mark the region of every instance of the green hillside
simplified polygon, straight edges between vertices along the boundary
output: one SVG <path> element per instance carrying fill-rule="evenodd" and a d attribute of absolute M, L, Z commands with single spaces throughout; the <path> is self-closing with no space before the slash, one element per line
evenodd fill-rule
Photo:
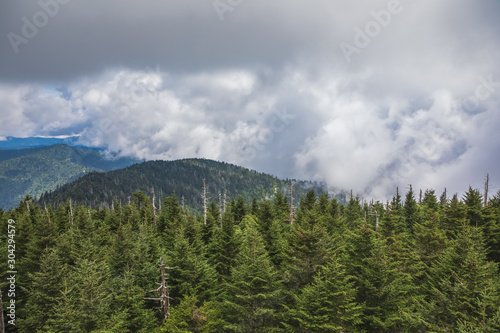
<path fill-rule="evenodd" d="M 207 196 L 208 201 L 219 201 L 219 193 L 223 194 L 225 188 L 227 198 L 242 196 L 247 203 L 254 198 L 272 198 L 277 191 L 288 192 L 289 180 L 282 180 L 273 176 L 226 163 L 203 159 L 186 159 L 171 161 L 151 161 L 133 165 L 123 169 L 110 171 L 105 173 L 99 172 L 91 173 L 40 198 L 40 203 L 49 203 L 53 205 L 64 202 L 70 197 L 74 203 L 94 206 L 99 205 L 110 206 L 115 198 L 125 205 L 134 192 L 143 191 L 146 195 L 151 196 L 153 188 L 158 197 L 166 197 L 175 193 L 179 200 L 184 196 L 185 204 L 197 210 L 203 205 L 201 197 L 204 178 L 206 182 Z M 294 180 L 293 185 L 294 196 L 297 200 L 312 188 L 319 192 L 323 191 L 321 184 Z"/>
<path fill-rule="evenodd" d="M 64 184 L 74 180 L 90 172 L 110 170 L 127 166 L 136 161 L 124 158 L 112 160 L 105 159 L 99 150 L 79 147 L 71 147 L 61 144 L 51 146 L 17 150 L 0 150 L 0 207 L 5 208 L 16 206 L 23 197 L 27 195 L 38 197 L 46 191 L 51 191 Z"/>

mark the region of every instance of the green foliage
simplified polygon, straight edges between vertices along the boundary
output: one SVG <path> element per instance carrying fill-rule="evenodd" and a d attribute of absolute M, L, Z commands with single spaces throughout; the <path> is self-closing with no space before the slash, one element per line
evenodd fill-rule
<path fill-rule="evenodd" d="M 81 147 L 72 147 L 62 144 L 57 144 L 51 146 L 17 150 L 6 150 L 0 151 L 0 189 L 0 207 L 7 208 L 14 205 L 27 194 L 38 198 L 46 192 L 52 191 L 65 184 L 94 171 L 106 171 L 124 167 L 132 164 L 138 161 L 126 158 L 112 159 L 106 159 L 99 150 Z"/>
<path fill-rule="evenodd" d="M 203 179 L 206 180 L 209 203 L 211 199 L 218 201 L 218 192 L 226 191 L 228 197 L 237 199 L 241 196 L 244 204 L 250 204 L 253 198 L 274 198 L 279 190 L 284 192 L 288 190 L 288 182 L 269 175 L 226 163 L 203 159 L 185 159 L 172 161 L 151 161 L 133 165 L 123 169 L 106 172 L 95 172 L 84 176 L 71 183 L 62 186 L 57 190 L 40 198 L 39 202 L 55 206 L 71 198 L 74 203 L 94 207 L 101 205 L 110 207 L 115 199 L 124 204 L 128 202 L 131 194 L 142 190 L 148 196 L 153 188 L 160 197 L 175 195 L 179 198 L 184 198 L 185 205 L 197 213 L 202 212 L 202 201 L 201 194 Z M 304 188 L 314 188 L 318 193 L 322 191 L 322 186 L 315 182 L 295 181 L 293 187 L 294 198 L 298 201 L 308 191 Z M 238 224 L 247 211 L 245 206 L 245 211 L 234 212 L 235 216 L 235 223 Z M 242 209 L 240 202 L 238 208 Z"/>
<path fill-rule="evenodd" d="M 255 217 L 248 215 L 242 220 L 241 237 L 241 244 L 228 288 L 228 292 L 224 304 L 226 308 L 227 323 L 226 328 L 231 331 L 246 332 L 269 330 L 276 327 L 278 323 L 277 312 L 281 290 L 281 283 L 278 276 L 278 272 L 272 263 L 266 250 L 264 241 L 259 231 Z"/>
<path fill-rule="evenodd" d="M 245 195 L 229 196 L 224 214 L 216 201 L 209 201 L 206 225 L 202 214 L 183 208 L 176 195 L 161 197 L 153 203 L 149 193 L 135 190 L 130 195 L 130 202 L 117 198 L 106 205 L 82 205 L 68 199 L 55 206 L 38 206 L 29 195 L 21 199 L 17 207 L 6 212 L 0 209 L 0 249 L 6 254 L 9 246 L 8 219 L 14 219 L 16 231 L 16 328 L 6 326 L 9 332 L 364 332 L 500 332 L 500 235 L 500 192 L 492 197 L 485 206 L 478 192 L 470 189 L 461 200 L 456 194 L 450 200 L 444 196 L 438 201 L 433 190 L 426 190 L 421 205 L 416 202 L 411 188 L 403 205 L 399 191 L 386 205 L 379 202 L 362 205 L 356 196 L 344 206 L 328 195 L 310 191 L 300 199 L 292 225 L 289 220 L 289 201 L 280 190 L 250 204 Z M 157 290 L 160 279 L 160 256 L 166 264 L 171 308 L 169 318 L 164 321 L 158 309 Z M 5 310 L 7 298 L 7 263 L 0 260 L 0 280 Z M 195 165 L 206 161 L 186 160 Z M 244 193 L 258 192 L 252 188 Z"/>

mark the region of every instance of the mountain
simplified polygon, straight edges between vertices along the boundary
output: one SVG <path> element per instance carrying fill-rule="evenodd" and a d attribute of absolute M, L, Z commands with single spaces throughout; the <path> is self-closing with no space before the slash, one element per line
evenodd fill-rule
<path fill-rule="evenodd" d="M 62 138 L 52 138 L 36 137 L 18 138 L 9 136 L 4 140 L 0 140 L 0 150 L 9 150 L 41 147 L 48 146 L 56 144 L 65 144 L 70 146 L 74 146 L 83 147 L 78 144 L 79 136 L 74 136 Z"/>
<path fill-rule="evenodd" d="M 107 159 L 98 149 L 83 147 L 72 147 L 62 144 L 35 148 L 8 150 L 0 150 L 0 207 L 6 209 L 12 206 L 16 206 L 22 198 L 27 195 L 38 197 L 45 192 L 54 190 L 59 186 L 74 180 L 92 171 L 107 171 L 128 166 L 139 161 L 128 158 Z"/>
<path fill-rule="evenodd" d="M 204 159 L 185 159 L 170 161 L 149 161 L 127 167 L 123 169 L 106 172 L 94 172 L 61 187 L 53 192 L 42 196 L 39 201 L 42 204 L 50 204 L 54 205 L 65 202 L 69 198 L 77 204 L 89 205 L 93 207 L 99 205 L 110 206 L 114 198 L 126 204 L 134 192 L 143 191 L 146 195 L 151 196 L 153 188 L 157 197 L 165 197 L 174 194 L 180 199 L 184 196 L 185 204 L 195 210 L 199 210 L 202 206 L 202 197 L 203 179 L 205 179 L 207 192 L 207 201 L 219 202 L 219 193 L 223 194 L 225 188 L 228 198 L 242 196 L 248 203 L 253 197 L 260 198 L 272 198 L 278 190 L 288 194 L 289 180 L 282 180 L 273 176 L 223 162 Z M 296 202 L 310 189 L 314 189 L 317 193 L 323 191 L 323 185 L 316 182 L 300 181 L 293 180 L 293 192 Z"/>

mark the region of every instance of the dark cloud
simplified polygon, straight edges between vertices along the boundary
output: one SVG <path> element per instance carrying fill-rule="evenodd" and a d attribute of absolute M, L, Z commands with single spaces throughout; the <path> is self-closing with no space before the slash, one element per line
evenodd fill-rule
<path fill-rule="evenodd" d="M 235 8 L 220 15 L 211 1 L 180 0 L 156 1 L 41 0 L 32 2 L 4 1 L 0 4 L 0 91 L 1 113 L 0 136 L 70 135 L 79 134 L 83 143 L 142 158 L 207 157 L 236 163 L 281 176 L 325 180 L 334 188 L 346 188 L 380 198 L 388 196 L 398 184 L 402 188 L 411 182 L 421 188 L 448 186 L 450 191 L 462 191 L 470 183 L 477 187 L 486 171 L 500 179 L 498 134 L 500 97 L 499 47 L 498 43 L 500 2 L 492 0 L 473 2 L 465 0 L 432 2 L 365 0 L 359 2 L 318 0 L 308 2 L 293 0 L 232 2 Z"/>

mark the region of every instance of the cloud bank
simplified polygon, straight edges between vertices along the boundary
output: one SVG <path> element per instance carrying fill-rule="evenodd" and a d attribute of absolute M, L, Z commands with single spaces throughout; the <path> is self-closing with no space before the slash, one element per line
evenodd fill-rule
<path fill-rule="evenodd" d="M 79 135 L 81 143 L 144 159 L 168 159 L 202 157 L 231 162 L 280 176 L 325 181 L 332 190 L 351 189 L 367 198 L 384 199 L 395 193 L 395 187 L 436 188 L 438 192 L 446 186 L 449 192 L 463 192 L 470 185 L 480 187 L 485 173 L 489 172 L 493 184 L 499 179 L 500 71 L 497 63 L 500 47 L 496 42 L 500 27 L 497 18 L 500 11 L 500 3 L 492 0 L 479 3 L 470 1 L 361 1 L 355 5 L 347 1 L 277 1 L 270 4 L 263 1 L 240 1 L 221 15 L 211 2 L 182 1 L 106 2 L 73 0 L 66 3 L 46 0 L 43 5 L 58 3 L 58 9 L 28 42 L 19 44 L 17 54 L 7 36 L 10 31 L 22 37 L 23 17 L 35 24 L 36 14 L 45 8 L 39 4 L 2 3 L 0 27 L 5 36 L 0 45 L 3 60 L 0 64 L 0 136 Z"/>

